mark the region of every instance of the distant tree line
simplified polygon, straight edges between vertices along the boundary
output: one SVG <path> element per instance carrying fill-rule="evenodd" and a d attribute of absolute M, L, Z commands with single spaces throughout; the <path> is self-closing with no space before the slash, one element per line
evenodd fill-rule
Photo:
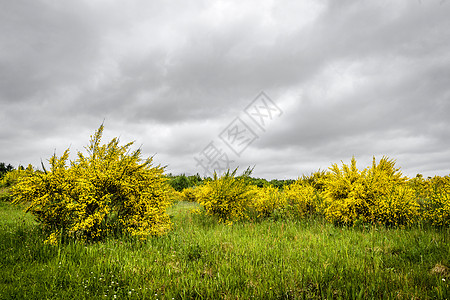
<path fill-rule="evenodd" d="M 11 164 L 7 164 L 3 162 L 0 162 L 0 178 L 1 178 L 7 173 L 13 170 L 14 170 L 14 168 Z"/>
<path fill-rule="evenodd" d="M 198 173 L 195 175 L 186 176 L 184 173 L 179 175 L 174 175 L 170 173 L 169 173 L 166 175 L 169 180 L 169 184 L 177 191 L 181 192 L 182 190 L 190 187 L 194 187 L 200 185 L 205 179 L 201 177 Z"/>
<path fill-rule="evenodd" d="M 193 187 L 201 185 L 205 181 L 212 180 L 212 177 L 201 177 L 198 173 L 194 175 L 189 175 L 184 174 L 174 175 L 170 173 L 166 175 L 169 180 L 169 183 L 175 190 L 180 192 L 187 188 Z M 291 184 L 296 181 L 292 179 L 281 180 L 275 179 L 269 181 L 263 178 L 256 178 L 250 176 L 246 179 L 250 181 L 250 184 L 260 187 L 272 186 L 281 189 L 285 186 Z"/>

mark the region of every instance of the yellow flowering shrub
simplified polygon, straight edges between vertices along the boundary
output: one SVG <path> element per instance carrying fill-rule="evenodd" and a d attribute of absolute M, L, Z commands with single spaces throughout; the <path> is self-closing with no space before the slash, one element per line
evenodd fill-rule
<path fill-rule="evenodd" d="M 180 193 L 182 201 L 193 202 L 197 202 L 200 189 L 201 188 L 195 187 L 190 187 L 182 190 L 182 192 Z"/>
<path fill-rule="evenodd" d="M 15 185 L 19 179 L 21 177 L 33 172 L 33 168 L 30 163 L 30 165 L 28 165 L 26 169 L 18 169 L 12 170 L 6 173 L 0 181 L 0 186 L 7 187 L 9 187 Z"/>
<path fill-rule="evenodd" d="M 359 201 L 358 197 L 355 197 L 358 190 L 362 190 L 362 179 L 361 173 L 356 166 L 356 160 L 353 156 L 350 166 L 343 163 L 341 169 L 337 164 L 333 164 L 330 168 L 330 171 L 325 181 L 325 189 L 323 193 L 325 205 L 326 207 L 324 212 L 327 219 L 336 223 L 350 223 L 357 218 L 364 203 L 359 203 L 365 200 Z"/>
<path fill-rule="evenodd" d="M 351 224 L 355 221 L 366 222 L 380 222 L 390 224 L 408 223 L 412 222 L 417 210 L 417 203 L 415 202 L 413 192 L 404 185 L 407 179 L 402 174 L 399 169 L 395 167 L 395 161 L 384 157 L 377 164 L 374 157 L 372 167 L 368 167 L 361 171 L 356 168 L 356 159 L 353 157 L 350 165 L 342 164 L 342 168 L 339 168 L 337 164 L 333 164 L 328 175 L 325 178 L 325 189 L 323 193 L 325 200 L 325 215 L 327 219 L 335 223 Z"/>
<path fill-rule="evenodd" d="M 426 179 L 425 181 L 422 174 L 417 174 L 416 177 L 409 179 L 407 183 L 415 192 L 415 197 L 418 201 L 419 203 L 423 202 L 424 198 L 426 198 Z"/>
<path fill-rule="evenodd" d="M 284 209 L 285 205 L 285 199 L 276 187 L 270 186 L 266 186 L 262 187 L 252 186 L 251 188 L 253 191 L 252 196 L 252 200 L 249 205 L 249 209 L 254 211 L 257 217 L 268 217 L 272 215 L 276 210 L 280 210 Z"/>
<path fill-rule="evenodd" d="M 395 184 L 391 186 L 391 190 L 378 198 L 374 211 L 377 222 L 390 226 L 405 225 L 410 225 L 418 221 L 419 215 L 419 205 L 416 200 L 414 189 L 405 184 Z"/>
<path fill-rule="evenodd" d="M 446 226 L 450 225 L 450 176 L 436 176 L 423 181 L 422 179 L 420 192 L 421 196 L 421 214 L 425 221 L 435 226 Z"/>
<path fill-rule="evenodd" d="M 308 176 L 304 175 L 300 178 L 297 180 L 305 184 L 307 184 L 313 187 L 316 191 L 321 192 L 324 190 L 324 185 L 326 178 L 329 174 L 325 171 L 320 169 L 317 171 L 312 173 Z"/>
<path fill-rule="evenodd" d="M 235 177 L 237 169 L 232 172 L 228 171 L 219 177 L 214 173 L 213 180 L 206 181 L 202 186 L 198 187 L 198 202 L 205 210 L 207 214 L 217 216 L 220 222 L 231 222 L 235 220 L 241 219 L 246 216 L 246 210 L 254 194 L 254 191 L 247 182 L 245 172 L 243 176 Z"/>
<path fill-rule="evenodd" d="M 283 201 L 285 208 L 286 213 L 293 216 L 297 218 L 301 218 L 309 214 L 314 214 L 319 211 L 316 200 L 316 190 L 309 184 L 305 183 L 300 180 L 298 180 L 293 183 L 285 187 L 282 195 Z"/>
<path fill-rule="evenodd" d="M 181 192 L 177 191 L 172 187 L 170 186 L 171 193 L 170 194 L 170 200 L 173 205 L 179 202 L 179 201 L 183 201 L 183 196 Z"/>
<path fill-rule="evenodd" d="M 0 180 L 0 201 L 6 201 L 8 202 L 13 200 L 12 195 L 11 188 L 16 184 L 20 177 L 21 177 L 33 171 L 33 170 L 30 164 L 27 169 L 14 169 L 4 174 L 2 178 Z"/>
<path fill-rule="evenodd" d="M 49 159 L 51 170 L 43 172 L 31 172 L 26 176 L 20 177 L 17 183 L 13 188 L 14 202 L 29 204 L 28 209 L 50 233 L 48 242 L 53 243 L 61 237 L 60 235 L 77 238 L 84 240 L 98 240 L 110 234 L 127 232 L 134 236 L 144 238 L 148 236 L 165 234 L 171 227 L 170 219 L 165 210 L 171 205 L 170 199 L 172 191 L 163 175 L 164 169 L 159 166 L 152 166 L 152 158 L 142 160 L 140 149 L 130 152 L 129 148 L 133 142 L 120 147 L 118 138 L 113 139 L 106 145 L 100 145 L 103 128 L 102 124 L 93 136 L 87 149 L 89 156 L 85 156 L 79 151 L 77 159 L 68 163 L 69 149 L 60 157 L 54 155 Z"/>

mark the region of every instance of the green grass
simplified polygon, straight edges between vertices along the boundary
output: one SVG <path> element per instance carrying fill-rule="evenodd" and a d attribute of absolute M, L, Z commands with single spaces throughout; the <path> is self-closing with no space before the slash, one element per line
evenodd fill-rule
<path fill-rule="evenodd" d="M 296 221 L 282 221 L 242 222 L 231 225 L 216 224 L 214 220 L 189 213 L 195 204 L 179 202 L 169 211 L 176 228 L 169 234 L 143 242 L 127 238 L 119 239 L 110 239 L 101 243 L 85 244 L 74 242 L 57 246 L 44 245 L 45 238 L 30 215 L 23 213 L 20 208 L 0 201 L 0 299 L 252 299 L 441 299 L 450 298 L 450 272 L 444 268 L 450 266 L 450 229 L 390 229 L 379 227 L 344 228 L 334 226 L 319 218 Z"/>

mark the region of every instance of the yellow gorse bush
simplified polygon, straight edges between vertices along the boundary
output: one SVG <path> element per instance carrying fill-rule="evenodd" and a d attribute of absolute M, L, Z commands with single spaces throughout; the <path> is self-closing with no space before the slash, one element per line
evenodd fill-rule
<path fill-rule="evenodd" d="M 298 180 L 284 188 L 282 195 L 283 201 L 285 208 L 285 212 L 290 215 L 297 218 L 301 218 L 307 216 L 305 215 L 313 214 L 320 211 L 320 207 L 318 205 L 316 195 L 316 190 L 309 184 L 305 183 L 300 180 Z"/>
<path fill-rule="evenodd" d="M 213 180 L 206 181 L 202 186 L 198 187 L 198 202 L 205 210 L 207 214 L 213 215 L 219 218 L 219 221 L 227 223 L 244 218 L 246 215 L 246 210 L 254 194 L 254 190 L 251 188 L 246 179 L 249 173 L 245 173 L 241 176 L 235 177 L 237 169 L 232 172 L 228 171 L 219 177 L 214 173 Z"/>
<path fill-rule="evenodd" d="M 361 210 L 364 209 L 365 199 L 358 199 L 358 190 L 362 190 L 362 177 L 361 173 L 356 166 L 356 160 L 353 156 L 350 166 L 343 163 L 341 169 L 337 164 L 333 164 L 330 168 L 329 176 L 325 179 L 325 189 L 323 193 L 325 205 L 325 215 L 327 219 L 336 223 L 350 223 L 357 218 Z"/>
<path fill-rule="evenodd" d="M 184 190 L 180 193 L 180 196 L 183 201 L 192 202 L 197 202 L 199 195 L 201 187 L 189 187 L 189 188 L 182 189 Z"/>
<path fill-rule="evenodd" d="M 356 166 L 356 159 L 353 157 L 349 166 L 343 163 L 340 169 L 337 164 L 333 164 L 328 175 L 325 178 L 325 189 L 323 193 L 325 200 L 325 215 L 327 219 L 335 223 L 351 224 L 356 221 L 365 222 L 376 222 L 388 225 L 411 224 L 417 216 L 418 206 L 414 196 L 414 191 L 406 184 L 407 178 L 403 176 L 399 169 L 395 167 L 395 161 L 384 157 L 377 164 L 374 157 L 372 166 L 366 168 L 362 171 L 358 170 Z"/>
<path fill-rule="evenodd" d="M 127 232 L 134 236 L 144 238 L 148 236 L 165 234 L 171 227 L 170 219 L 165 210 L 171 205 L 172 190 L 168 185 L 163 174 L 165 168 L 158 166 L 152 166 L 152 158 L 142 160 L 140 148 L 130 153 L 131 142 L 121 147 L 117 138 L 112 139 L 108 144 L 100 145 L 103 128 L 103 123 L 93 136 L 87 149 L 89 156 L 85 156 L 79 151 L 77 159 L 68 163 L 69 149 L 65 151 L 61 157 L 54 155 L 49 160 L 51 170 L 43 172 L 29 172 L 27 176 L 20 177 L 17 184 L 13 188 L 13 194 L 16 202 L 29 204 L 28 209 L 35 216 L 40 223 L 50 231 L 50 235 L 47 241 L 52 244 L 63 236 L 73 237 L 84 240 L 98 240 L 110 234 L 122 233 Z"/>
<path fill-rule="evenodd" d="M 286 203 L 285 199 L 276 187 L 270 186 L 266 186 L 260 188 L 256 186 L 251 186 L 250 188 L 252 191 L 252 201 L 250 201 L 249 207 L 256 212 L 256 217 L 269 217 L 277 210 L 282 211 L 285 207 Z"/>
<path fill-rule="evenodd" d="M 4 186 L 7 187 L 12 186 L 16 184 L 20 177 L 26 176 L 28 174 L 33 172 L 33 168 L 31 164 L 29 165 L 28 165 L 26 169 L 21 168 L 7 172 L 0 181 L 0 186 Z"/>
<path fill-rule="evenodd" d="M 438 176 L 425 180 L 416 177 L 417 181 L 415 183 L 417 194 L 419 195 L 422 208 L 421 209 L 421 215 L 425 221 L 435 226 L 446 226 L 450 225 L 450 175 L 442 177 Z"/>
<path fill-rule="evenodd" d="M 405 184 L 397 184 L 391 186 L 391 189 L 385 194 L 380 196 L 376 205 L 375 204 L 374 212 L 376 221 L 385 225 L 391 226 L 406 225 L 411 225 L 418 221 L 419 215 L 419 205 L 415 197 L 415 191 L 409 186 Z"/>

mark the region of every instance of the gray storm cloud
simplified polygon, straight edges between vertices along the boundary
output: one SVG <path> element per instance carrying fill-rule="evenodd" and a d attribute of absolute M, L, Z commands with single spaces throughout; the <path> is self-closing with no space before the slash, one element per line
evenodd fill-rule
<path fill-rule="evenodd" d="M 123 3 L 100 1 L 18 1 L 0 1 L 0 160 L 14 165 L 31 163 L 36 166 L 54 152 L 61 153 L 70 146 L 73 152 L 81 150 L 97 127 L 105 120 L 105 139 L 119 135 L 124 142 L 135 140 L 149 156 L 156 153 L 155 160 L 168 167 L 171 173 L 196 173 L 202 171 L 193 159 L 231 123 L 262 90 L 284 111 L 265 131 L 257 131 L 258 137 L 239 157 L 222 144 L 223 149 L 240 169 L 256 165 L 254 176 L 273 178 L 294 178 L 341 161 L 348 161 L 354 154 L 361 162 L 361 167 L 370 162 L 373 155 L 379 158 L 384 155 L 395 158 L 406 174 L 444 175 L 450 173 L 450 134 L 449 130 L 450 96 L 450 1 L 248 1 L 244 3 L 236 1 L 128 1 Z"/>

